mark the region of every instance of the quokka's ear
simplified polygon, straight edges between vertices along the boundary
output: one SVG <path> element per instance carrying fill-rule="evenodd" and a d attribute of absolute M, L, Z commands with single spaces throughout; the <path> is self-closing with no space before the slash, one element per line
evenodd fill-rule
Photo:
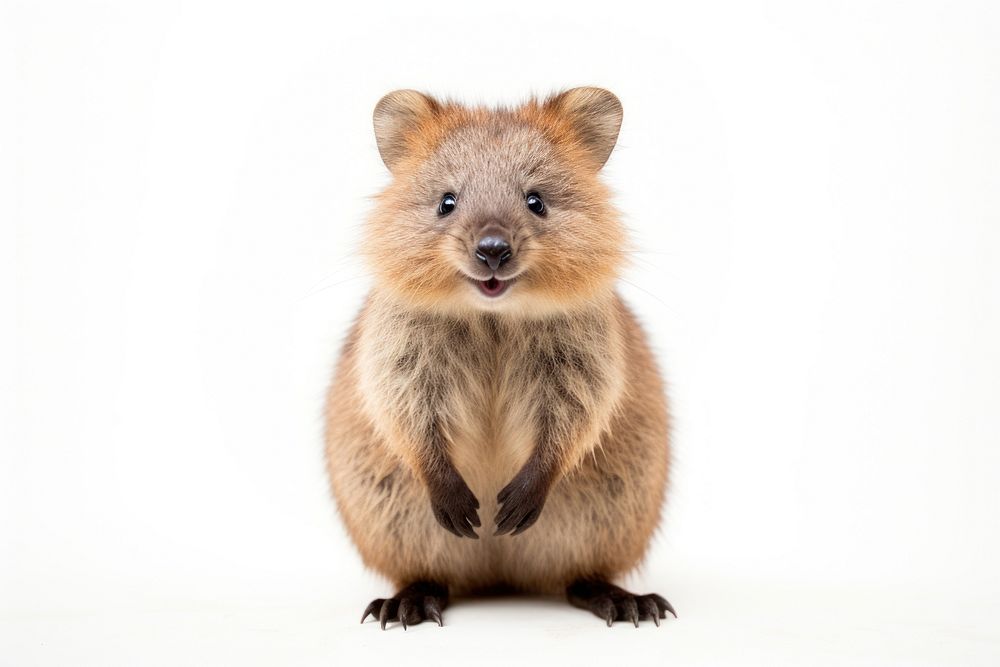
<path fill-rule="evenodd" d="M 438 103 L 433 98 L 414 90 L 397 90 L 383 96 L 376 105 L 373 114 L 374 130 L 379 151 L 384 163 L 392 172 L 407 152 L 407 137 L 424 120 L 433 114 L 438 107 Z"/>
<path fill-rule="evenodd" d="M 595 87 L 577 87 L 555 95 L 546 102 L 545 106 L 568 118 L 575 130 L 579 139 L 592 158 L 598 170 L 607 162 L 616 143 L 623 116 L 622 106 L 618 98 L 608 90 Z"/>

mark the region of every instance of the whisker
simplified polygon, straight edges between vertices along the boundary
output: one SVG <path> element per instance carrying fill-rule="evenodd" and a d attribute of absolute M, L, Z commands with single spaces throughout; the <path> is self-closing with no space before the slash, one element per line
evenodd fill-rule
<path fill-rule="evenodd" d="M 640 290 L 648 295 L 667 308 L 673 310 L 669 304 L 653 293 L 637 284 L 625 278 L 621 277 L 619 279 L 624 282 Z"/>
<path fill-rule="evenodd" d="M 317 295 L 332 288 L 357 280 L 370 277 L 370 273 L 364 273 L 364 274 L 353 276 L 324 286 L 319 288 L 313 288 L 297 299 L 296 298 L 296 303 L 300 303 L 306 299 Z"/>

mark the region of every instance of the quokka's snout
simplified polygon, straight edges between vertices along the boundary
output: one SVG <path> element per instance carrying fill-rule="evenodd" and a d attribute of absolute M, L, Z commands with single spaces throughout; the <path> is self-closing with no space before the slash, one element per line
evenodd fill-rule
<path fill-rule="evenodd" d="M 495 272 L 504 264 L 513 258 L 513 253 L 508 236 L 503 230 L 490 228 L 479 240 L 476 246 L 475 257 L 491 271 Z"/>

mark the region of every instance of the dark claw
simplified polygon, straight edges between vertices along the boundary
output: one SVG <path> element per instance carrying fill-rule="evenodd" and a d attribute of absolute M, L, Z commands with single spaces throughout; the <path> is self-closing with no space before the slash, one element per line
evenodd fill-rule
<path fill-rule="evenodd" d="M 600 617 L 602 617 L 606 620 L 608 627 L 611 627 L 615 619 L 616 611 L 614 603 L 610 599 L 606 599 L 598 603 L 597 608 L 593 611 Z"/>
<path fill-rule="evenodd" d="M 638 606 L 635 597 L 629 597 L 624 599 L 622 603 L 623 609 L 623 615 L 625 619 L 632 621 L 635 627 L 639 628 L 639 623 Z"/>
<path fill-rule="evenodd" d="M 385 601 L 380 610 L 379 619 L 380 625 L 382 630 L 385 630 L 387 622 L 395 619 L 398 606 L 398 601 L 395 597 L 385 600 Z"/>
<path fill-rule="evenodd" d="M 642 605 L 641 614 L 641 618 L 651 618 L 654 622 L 656 626 L 660 626 L 660 614 L 661 612 L 655 600 L 651 597 L 643 597 L 638 599 L 640 600 Z"/>
<path fill-rule="evenodd" d="M 470 520 L 465 517 L 461 517 L 456 521 L 460 527 L 461 533 L 465 536 L 474 539 L 478 539 L 478 536 L 469 522 Z"/>
<path fill-rule="evenodd" d="M 535 508 L 528 513 L 528 514 L 518 525 L 516 529 L 510 534 L 513 536 L 517 535 L 525 531 L 535 523 L 540 513 L 540 508 Z"/>
<path fill-rule="evenodd" d="M 410 598 L 406 597 L 400 599 L 398 610 L 398 616 L 404 631 L 407 629 L 407 618 L 409 614 L 415 610 L 413 603 Z"/>
<path fill-rule="evenodd" d="M 494 535 L 501 535 L 510 532 L 512 536 L 522 533 L 536 522 L 541 510 L 540 506 L 524 508 L 521 504 L 510 507 L 505 506 L 501 515 L 499 515 L 496 521 L 497 529 Z"/>
<path fill-rule="evenodd" d="M 361 619 L 362 624 L 370 614 L 373 618 L 377 619 L 381 607 L 385 601 L 384 599 L 375 599 L 367 606 Z"/>
<path fill-rule="evenodd" d="M 495 521 L 497 528 L 493 536 L 498 536 L 503 534 L 509 530 L 507 524 L 512 513 L 512 509 L 508 509 L 501 514 L 499 514 Z"/>
<path fill-rule="evenodd" d="M 655 593 L 650 595 L 654 599 L 661 610 L 660 614 L 660 618 L 665 618 L 666 616 L 665 611 L 669 611 L 677 619 L 677 615 L 671 604 L 663 597 Z"/>
<path fill-rule="evenodd" d="M 440 628 L 443 626 L 441 611 L 437 598 L 428 595 L 424 600 L 424 613 L 425 617 L 436 621 Z"/>

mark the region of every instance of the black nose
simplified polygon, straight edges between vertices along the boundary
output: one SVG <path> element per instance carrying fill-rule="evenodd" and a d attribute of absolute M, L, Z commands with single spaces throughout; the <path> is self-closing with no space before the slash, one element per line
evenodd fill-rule
<path fill-rule="evenodd" d="M 485 236 L 477 243 L 476 257 L 481 261 L 488 265 L 490 269 L 495 271 L 504 263 L 512 257 L 512 252 L 510 248 L 510 244 L 503 238 L 496 236 Z"/>

